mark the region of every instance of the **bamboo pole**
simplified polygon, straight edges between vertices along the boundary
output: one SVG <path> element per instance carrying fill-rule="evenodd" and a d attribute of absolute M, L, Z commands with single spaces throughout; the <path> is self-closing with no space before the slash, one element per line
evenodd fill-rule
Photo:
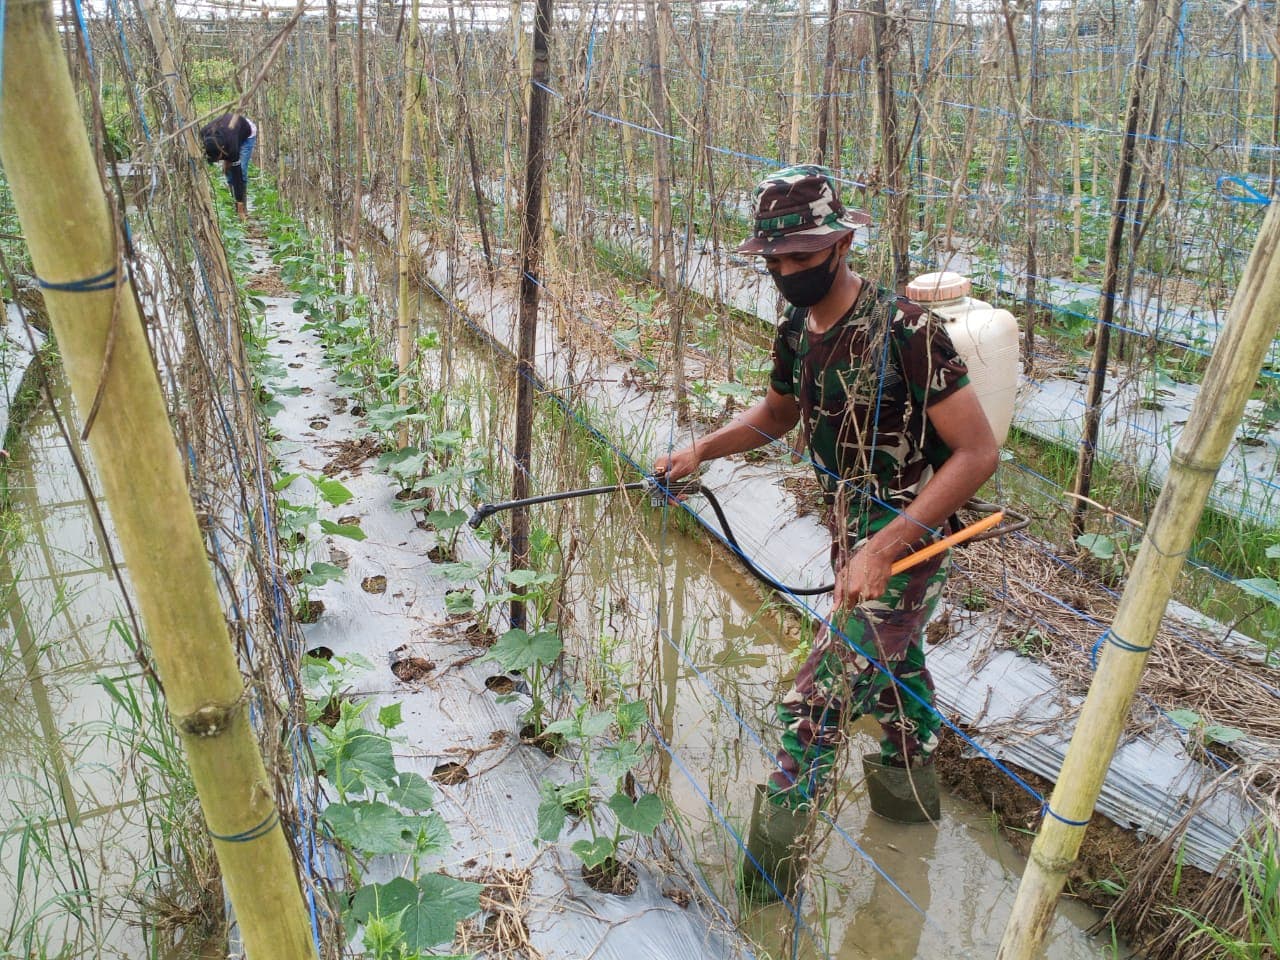
<path fill-rule="evenodd" d="M 1124 724 L 1156 631 L 1194 536 L 1195 529 L 1216 474 L 1229 447 L 1280 320 L 1280 207 L 1270 206 L 1187 423 L 1173 453 L 1168 479 L 1156 504 L 1108 636 L 1122 644 L 1106 643 L 1050 802 L 1052 816 L 1046 817 L 1034 844 L 998 954 L 998 960 L 1027 960 L 1038 955 L 1068 870 L 1075 859 Z"/>
<path fill-rule="evenodd" d="M 531 457 L 533 405 L 536 371 L 534 363 L 540 290 L 538 273 L 542 252 L 542 214 L 546 165 L 547 85 L 549 74 L 549 38 L 552 20 L 552 0 L 537 0 L 530 78 L 524 205 L 521 236 L 521 261 L 519 283 L 516 428 L 513 455 L 512 500 L 528 497 Z M 529 516 L 527 507 L 513 510 L 511 538 L 511 570 L 526 569 L 529 561 Z M 526 627 L 525 601 L 516 598 L 510 605 L 510 620 L 513 627 Z"/>
<path fill-rule="evenodd" d="M 256 960 L 317 957 L 290 850 L 273 801 L 274 793 L 246 712 L 246 695 L 136 303 L 122 276 L 119 286 L 92 285 L 87 291 L 46 290 L 45 299 L 78 410 L 98 409 L 89 440 L 164 688 L 168 708 L 183 746 L 248 955 Z M 44 0 L 10 0 L 6 12 L 4 73 L 0 81 L 8 107 L 0 111 L 0 156 L 36 272 L 48 282 L 71 283 L 103 275 L 119 277 L 117 237 L 61 50 L 50 4 Z M 39 110 L 14 110 L 21 103 L 39 103 Z"/>
<path fill-rule="evenodd" d="M 410 245 L 409 201 L 412 153 L 412 134 L 420 87 L 417 71 L 417 53 L 420 41 L 418 0 L 413 0 L 411 16 L 404 39 L 403 58 L 404 85 L 402 99 L 400 152 L 397 176 L 397 242 L 396 246 L 397 288 L 397 369 L 400 379 L 398 402 L 401 407 L 407 406 L 410 400 L 407 374 L 412 361 L 414 321 L 410 295 L 409 275 L 411 254 Z M 401 450 L 408 445 L 408 422 L 403 420 L 398 429 L 398 445 Z"/>
<path fill-rule="evenodd" d="M 808 64 L 810 44 L 809 29 L 810 10 L 808 0 L 800 0 L 797 28 L 794 39 L 793 68 L 789 117 L 789 136 L 784 158 L 787 163 L 800 163 L 800 154 L 801 119 L 805 108 L 803 101 L 806 90 L 806 72 Z"/>

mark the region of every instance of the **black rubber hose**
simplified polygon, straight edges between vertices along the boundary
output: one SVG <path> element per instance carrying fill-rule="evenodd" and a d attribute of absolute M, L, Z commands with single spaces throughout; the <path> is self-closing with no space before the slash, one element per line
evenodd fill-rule
<path fill-rule="evenodd" d="M 711 490 L 699 484 L 696 490 L 690 488 L 689 492 L 704 495 L 715 513 L 725 539 L 734 549 L 750 573 L 763 583 L 777 591 L 798 596 L 811 596 L 831 592 L 834 588 L 834 583 L 818 587 L 794 587 L 782 584 L 760 569 L 744 552 L 733 533 L 719 501 Z"/>

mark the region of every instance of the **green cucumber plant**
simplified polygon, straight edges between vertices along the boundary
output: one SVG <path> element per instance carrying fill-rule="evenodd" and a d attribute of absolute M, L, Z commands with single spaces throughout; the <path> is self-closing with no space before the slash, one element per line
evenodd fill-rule
<path fill-rule="evenodd" d="M 631 771 L 643 761 L 651 750 L 638 736 L 648 718 L 647 705 L 641 700 L 624 703 L 611 710 L 597 711 L 585 700 L 570 717 L 547 724 L 546 732 L 564 737 L 569 744 L 577 743 L 582 779 L 564 786 L 545 781 L 540 788 L 537 841 L 554 843 L 561 835 L 570 812 L 580 815 L 587 825 L 592 838 L 576 840 L 570 848 L 587 870 L 617 868 L 620 845 L 631 835 L 651 836 L 666 817 L 666 807 L 660 796 L 650 793 L 633 800 L 628 785 Z M 603 829 L 596 814 L 596 796 L 607 792 L 604 803 L 614 815 L 612 831 Z M 598 743 L 616 728 L 618 737 L 605 744 Z"/>
<path fill-rule="evenodd" d="M 350 940 L 362 929 L 364 946 L 379 960 L 410 960 L 424 955 L 438 945 L 452 941 L 457 923 L 478 912 L 481 885 L 422 870 L 423 858 L 448 850 L 451 840 L 446 824 L 433 810 L 434 794 L 429 782 L 418 773 L 397 768 L 390 732 L 401 723 L 401 704 L 386 705 L 376 713 L 379 730 L 370 729 L 363 719 L 372 701 L 342 701 L 334 726 L 312 727 L 312 750 L 318 770 L 330 785 L 330 801 L 320 815 L 320 821 L 345 858 L 353 886 L 343 898 L 343 922 Z M 362 882 L 373 858 L 391 858 L 402 863 L 390 882 Z"/>

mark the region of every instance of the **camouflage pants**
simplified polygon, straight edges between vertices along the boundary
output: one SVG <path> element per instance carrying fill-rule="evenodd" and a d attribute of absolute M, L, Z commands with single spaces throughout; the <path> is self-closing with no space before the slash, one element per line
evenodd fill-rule
<path fill-rule="evenodd" d="M 784 728 L 776 768 L 770 778 L 768 790 L 771 802 L 796 809 L 807 807 L 812 799 L 824 802 L 823 786 L 830 775 L 847 723 L 869 713 L 882 727 L 881 760 L 889 764 L 919 766 L 928 762 L 937 745 L 941 719 L 934 709 L 934 685 L 924 662 L 923 631 L 941 596 L 949 568 L 949 558 L 945 555 L 890 578 L 888 591 L 877 601 L 861 604 L 843 618 L 839 634 L 821 625 L 811 652 L 776 711 Z M 898 681 L 870 662 L 872 657 Z"/>

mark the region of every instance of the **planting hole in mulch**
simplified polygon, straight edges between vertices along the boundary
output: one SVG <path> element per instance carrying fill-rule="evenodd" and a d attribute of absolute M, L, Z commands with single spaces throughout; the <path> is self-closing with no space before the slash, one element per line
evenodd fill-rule
<path fill-rule="evenodd" d="M 364 578 L 361 583 L 361 586 L 364 591 L 371 594 L 382 594 L 386 592 L 387 582 L 385 575 L 375 575 Z"/>
<path fill-rule="evenodd" d="M 533 724 L 527 724 L 520 729 L 519 736 L 522 743 L 536 747 L 540 751 L 549 758 L 554 758 L 564 745 L 564 736 L 560 734 L 536 733 Z"/>
<path fill-rule="evenodd" d="M 276 343 L 287 345 L 292 345 L 293 341 L 289 339 L 283 338 L 279 338 Z"/>
<path fill-rule="evenodd" d="M 456 549 L 452 549 L 442 545 L 437 545 L 429 550 L 427 554 L 429 560 L 435 563 L 450 563 L 457 560 L 457 556 Z"/>
<path fill-rule="evenodd" d="M 516 688 L 516 683 L 511 677 L 504 675 L 494 675 L 486 678 L 484 682 L 485 688 L 494 693 L 501 694 L 505 694 L 512 693 Z"/>
<path fill-rule="evenodd" d="M 432 493 L 432 489 L 426 487 L 415 490 L 402 489 L 395 494 L 395 500 L 402 502 L 413 500 L 425 500 L 429 506 Z"/>
<path fill-rule="evenodd" d="M 366 412 L 365 408 L 359 405 L 353 405 L 350 410 L 351 414 L 356 417 L 360 417 L 364 416 Z"/>
<path fill-rule="evenodd" d="M 301 546 L 306 540 L 304 533 L 298 530 L 293 536 L 289 537 L 280 538 L 280 543 L 286 550 Z"/>
<path fill-rule="evenodd" d="M 286 365 L 291 369 L 302 369 L 304 366 L 304 364 L 300 362 L 293 362 Z"/>
<path fill-rule="evenodd" d="M 467 878 L 484 885 L 479 897 L 481 915 L 458 925 L 458 940 L 462 953 L 469 955 L 480 955 L 498 958 L 519 958 L 541 956 L 533 949 L 526 920 L 528 909 L 527 900 L 532 875 L 528 869 L 516 870 L 497 870 L 479 877 Z"/>
<path fill-rule="evenodd" d="M 306 656 L 321 660 L 328 661 L 332 660 L 334 653 L 331 648 L 321 645 L 312 648 L 306 651 Z"/>
<path fill-rule="evenodd" d="M 349 516 L 340 517 L 338 520 L 339 525 L 348 526 L 358 526 L 362 517 L 355 515 L 347 515 Z"/>
<path fill-rule="evenodd" d="M 348 401 L 343 398 L 331 398 L 330 401 L 331 408 L 335 414 L 341 414 L 346 412 Z"/>
<path fill-rule="evenodd" d="M 333 696 L 326 700 L 322 709 L 316 718 L 316 722 L 330 728 L 334 727 L 341 717 L 341 708 L 342 698 L 339 696 Z"/>
<path fill-rule="evenodd" d="M 464 635 L 469 642 L 479 646 L 492 646 L 497 638 L 495 632 L 489 627 L 474 621 L 465 628 Z"/>
<path fill-rule="evenodd" d="M 328 424 L 328 419 L 318 418 L 310 421 L 310 428 L 319 430 L 327 428 Z"/>
<path fill-rule="evenodd" d="M 412 682 L 420 680 L 428 676 L 435 668 L 435 663 L 424 658 L 415 656 L 406 656 L 394 660 L 391 666 L 392 673 L 401 680 L 407 682 Z"/>
<path fill-rule="evenodd" d="M 310 387 L 302 387 L 299 391 L 300 394 L 305 395 L 309 395 L 313 393 L 314 389 Z"/>
<path fill-rule="evenodd" d="M 300 583 L 307 573 L 306 569 L 296 568 L 288 572 L 285 577 L 286 581 L 290 584 L 295 586 Z"/>
<path fill-rule="evenodd" d="M 608 858 L 600 865 L 589 868 L 585 866 L 582 869 L 582 879 L 596 891 L 621 896 L 631 896 L 638 888 L 638 875 L 629 865 L 621 864 L 613 858 Z"/>
<path fill-rule="evenodd" d="M 447 785 L 458 785 L 469 779 L 470 774 L 465 765 L 451 761 L 440 764 L 433 771 L 430 778 L 435 781 Z"/>
<path fill-rule="evenodd" d="M 300 603 L 295 611 L 295 618 L 299 623 L 309 624 L 317 622 L 324 609 L 324 605 L 323 601 L 317 600 L 309 600 Z"/>

